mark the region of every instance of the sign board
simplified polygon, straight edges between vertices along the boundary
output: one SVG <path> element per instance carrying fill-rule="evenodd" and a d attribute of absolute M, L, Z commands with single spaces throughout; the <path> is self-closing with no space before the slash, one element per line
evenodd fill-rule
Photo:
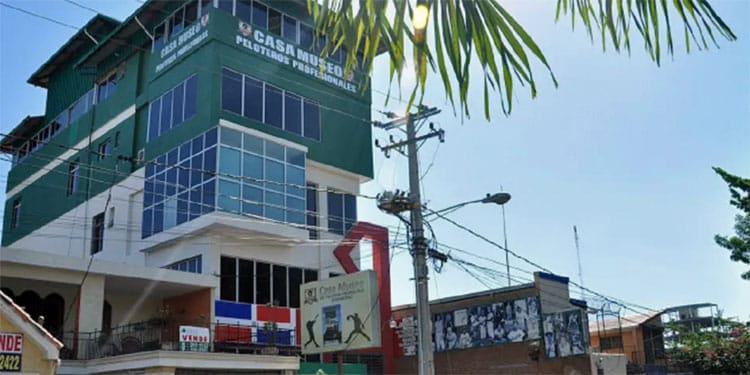
<path fill-rule="evenodd" d="M 0 332 L 0 372 L 21 372 L 21 364 L 23 349 L 23 334 L 19 333 L 10 333 Z"/>
<path fill-rule="evenodd" d="M 381 334 L 377 280 L 375 271 L 368 270 L 300 285 L 303 301 L 301 312 L 301 322 L 304 326 L 302 333 L 302 354 L 310 354 L 376 347 L 381 346 Z"/>
<path fill-rule="evenodd" d="M 180 351 L 198 351 L 207 352 L 209 351 L 210 339 L 209 329 L 204 327 L 184 326 L 180 326 L 179 335 Z"/>
<path fill-rule="evenodd" d="M 589 344 L 588 340 L 588 336 L 584 330 L 588 328 L 587 322 L 583 319 L 584 315 L 580 309 L 570 310 L 543 315 L 543 326 L 545 354 L 547 358 L 554 358 L 585 354 Z"/>
<path fill-rule="evenodd" d="M 168 43 L 160 48 L 158 51 L 154 51 L 156 61 L 154 70 L 157 74 L 173 64 L 176 60 L 190 52 L 208 38 L 209 32 L 207 27 L 209 22 L 209 14 L 205 14 L 197 21 L 180 32 L 176 37 L 172 37 Z"/>

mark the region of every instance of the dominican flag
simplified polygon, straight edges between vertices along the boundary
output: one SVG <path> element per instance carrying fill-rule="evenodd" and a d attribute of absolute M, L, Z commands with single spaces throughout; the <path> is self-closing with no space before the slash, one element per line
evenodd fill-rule
<path fill-rule="evenodd" d="M 301 315 L 298 308 L 276 307 L 271 307 L 264 305 L 241 303 L 215 300 L 215 320 L 216 324 L 214 341 L 219 342 L 250 343 L 270 343 L 272 332 L 264 329 L 266 323 L 271 324 L 275 322 L 277 327 L 276 338 L 276 345 L 300 345 L 301 336 L 299 320 Z"/>

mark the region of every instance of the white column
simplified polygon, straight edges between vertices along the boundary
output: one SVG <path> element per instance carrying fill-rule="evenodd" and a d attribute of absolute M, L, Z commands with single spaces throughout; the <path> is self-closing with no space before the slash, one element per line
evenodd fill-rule
<path fill-rule="evenodd" d="M 78 332 L 90 332 L 102 330 L 102 316 L 104 297 L 104 291 L 105 275 L 89 274 L 80 288 L 79 304 L 78 309 Z"/>

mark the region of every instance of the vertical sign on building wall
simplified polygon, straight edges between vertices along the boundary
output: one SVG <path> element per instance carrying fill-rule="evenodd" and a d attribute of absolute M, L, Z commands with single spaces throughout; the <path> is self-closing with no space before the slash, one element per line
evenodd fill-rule
<path fill-rule="evenodd" d="M 21 372 L 21 364 L 23 349 L 23 334 L 19 333 L 10 333 L 0 332 L 0 372 Z"/>
<path fill-rule="evenodd" d="M 301 293 L 303 297 L 301 322 L 304 326 L 302 333 L 302 354 L 309 354 L 377 347 L 381 345 L 379 304 L 376 272 L 368 270 L 301 285 Z"/>
<path fill-rule="evenodd" d="M 562 311 L 543 315 L 543 325 L 545 354 L 547 358 L 553 358 L 584 354 L 589 343 L 584 331 L 588 326 L 584 321 L 582 312 L 579 308 L 574 310 Z"/>

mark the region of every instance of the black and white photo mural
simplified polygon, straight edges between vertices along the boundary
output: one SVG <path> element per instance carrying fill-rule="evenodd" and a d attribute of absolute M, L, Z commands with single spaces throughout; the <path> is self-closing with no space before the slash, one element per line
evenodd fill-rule
<path fill-rule="evenodd" d="M 509 301 L 483 305 L 479 305 L 452 311 L 433 314 L 433 340 L 435 351 L 441 351 L 470 348 L 539 339 L 541 330 L 538 299 L 534 296 Z"/>
<path fill-rule="evenodd" d="M 584 354 L 588 345 L 582 318 L 582 313 L 580 309 L 570 310 L 543 315 L 542 324 L 544 336 L 544 342 L 545 354 L 547 358 L 555 358 L 575 355 Z"/>

